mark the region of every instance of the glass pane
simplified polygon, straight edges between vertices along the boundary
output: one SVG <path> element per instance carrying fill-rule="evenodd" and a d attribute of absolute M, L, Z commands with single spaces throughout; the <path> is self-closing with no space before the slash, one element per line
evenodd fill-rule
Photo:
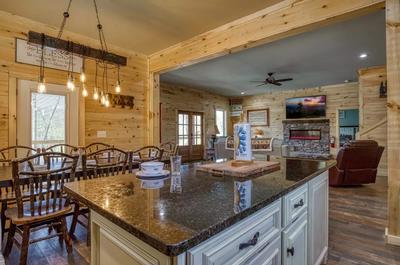
<path fill-rule="evenodd" d="M 66 137 L 66 97 L 63 95 L 32 93 L 31 98 L 32 118 L 31 116 L 32 128 L 32 148 L 46 148 L 52 145 L 63 143 L 65 143 Z"/>
<path fill-rule="evenodd" d="M 188 118 L 189 120 L 189 115 L 185 114 L 184 115 L 184 124 L 189 124 Z"/>
<path fill-rule="evenodd" d="M 178 117 L 178 123 L 181 124 L 183 123 L 183 114 L 179 114 Z"/>
<path fill-rule="evenodd" d="M 218 136 L 226 136 L 226 126 L 225 128 L 226 122 L 226 118 L 225 111 L 221 110 L 217 110 L 216 113 L 216 124 L 218 128 L 219 132 L 220 133 L 216 135 Z"/>
<path fill-rule="evenodd" d="M 179 127 L 178 131 L 178 135 L 180 135 L 184 134 L 183 131 L 184 133 L 183 126 L 181 125 L 177 126 Z"/>

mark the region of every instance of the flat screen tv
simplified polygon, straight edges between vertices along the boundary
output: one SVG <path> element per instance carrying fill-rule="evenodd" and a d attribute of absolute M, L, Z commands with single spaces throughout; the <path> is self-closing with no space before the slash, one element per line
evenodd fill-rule
<path fill-rule="evenodd" d="M 324 94 L 319 96 L 312 96 L 286 99 L 286 118 L 289 119 L 316 118 L 321 118 L 326 116 L 326 97 Z"/>

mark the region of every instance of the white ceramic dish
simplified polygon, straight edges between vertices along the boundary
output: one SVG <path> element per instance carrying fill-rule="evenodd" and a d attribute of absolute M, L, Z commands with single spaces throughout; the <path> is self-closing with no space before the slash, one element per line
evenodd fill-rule
<path fill-rule="evenodd" d="M 136 172 L 136 176 L 141 179 L 146 179 L 159 178 L 163 178 L 168 177 L 170 173 L 169 170 L 161 170 L 160 172 L 152 173 L 154 172 L 147 173 L 149 172 L 140 171 Z"/>
<path fill-rule="evenodd" d="M 164 165 L 164 163 L 163 162 L 151 161 L 149 162 L 145 162 L 141 163 L 140 168 L 141 166 L 141 170 L 144 174 L 151 175 L 158 174 L 163 171 Z"/>

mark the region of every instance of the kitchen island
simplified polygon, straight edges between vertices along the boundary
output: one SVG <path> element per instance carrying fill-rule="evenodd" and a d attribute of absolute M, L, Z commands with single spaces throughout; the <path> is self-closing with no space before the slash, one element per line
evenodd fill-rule
<path fill-rule="evenodd" d="M 335 165 L 335 161 L 319 161 L 296 159 L 281 159 L 281 170 L 261 176 L 243 179 L 239 178 L 212 176 L 202 172 L 196 172 L 195 165 L 185 166 L 182 175 L 182 192 L 170 191 L 170 178 L 158 184 L 156 189 L 152 183 L 144 182 L 129 174 L 91 180 L 68 183 L 64 186 L 68 194 L 91 209 L 91 264 L 161 264 L 193 265 L 202 264 L 291 264 L 296 265 L 319 264 L 326 259 L 328 238 L 328 169 Z"/>

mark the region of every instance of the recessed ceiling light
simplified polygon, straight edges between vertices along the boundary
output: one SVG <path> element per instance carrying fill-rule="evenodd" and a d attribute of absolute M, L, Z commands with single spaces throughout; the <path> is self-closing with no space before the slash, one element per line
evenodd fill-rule
<path fill-rule="evenodd" d="M 359 56 L 359 58 L 363 59 L 368 57 L 368 54 L 366 53 L 361 53 Z"/>
<path fill-rule="evenodd" d="M 349 83 L 350 81 L 351 80 L 348 79 L 344 80 L 344 83 Z"/>
<path fill-rule="evenodd" d="M 245 93 L 246 92 L 241 92 L 241 95 L 244 95 Z"/>

